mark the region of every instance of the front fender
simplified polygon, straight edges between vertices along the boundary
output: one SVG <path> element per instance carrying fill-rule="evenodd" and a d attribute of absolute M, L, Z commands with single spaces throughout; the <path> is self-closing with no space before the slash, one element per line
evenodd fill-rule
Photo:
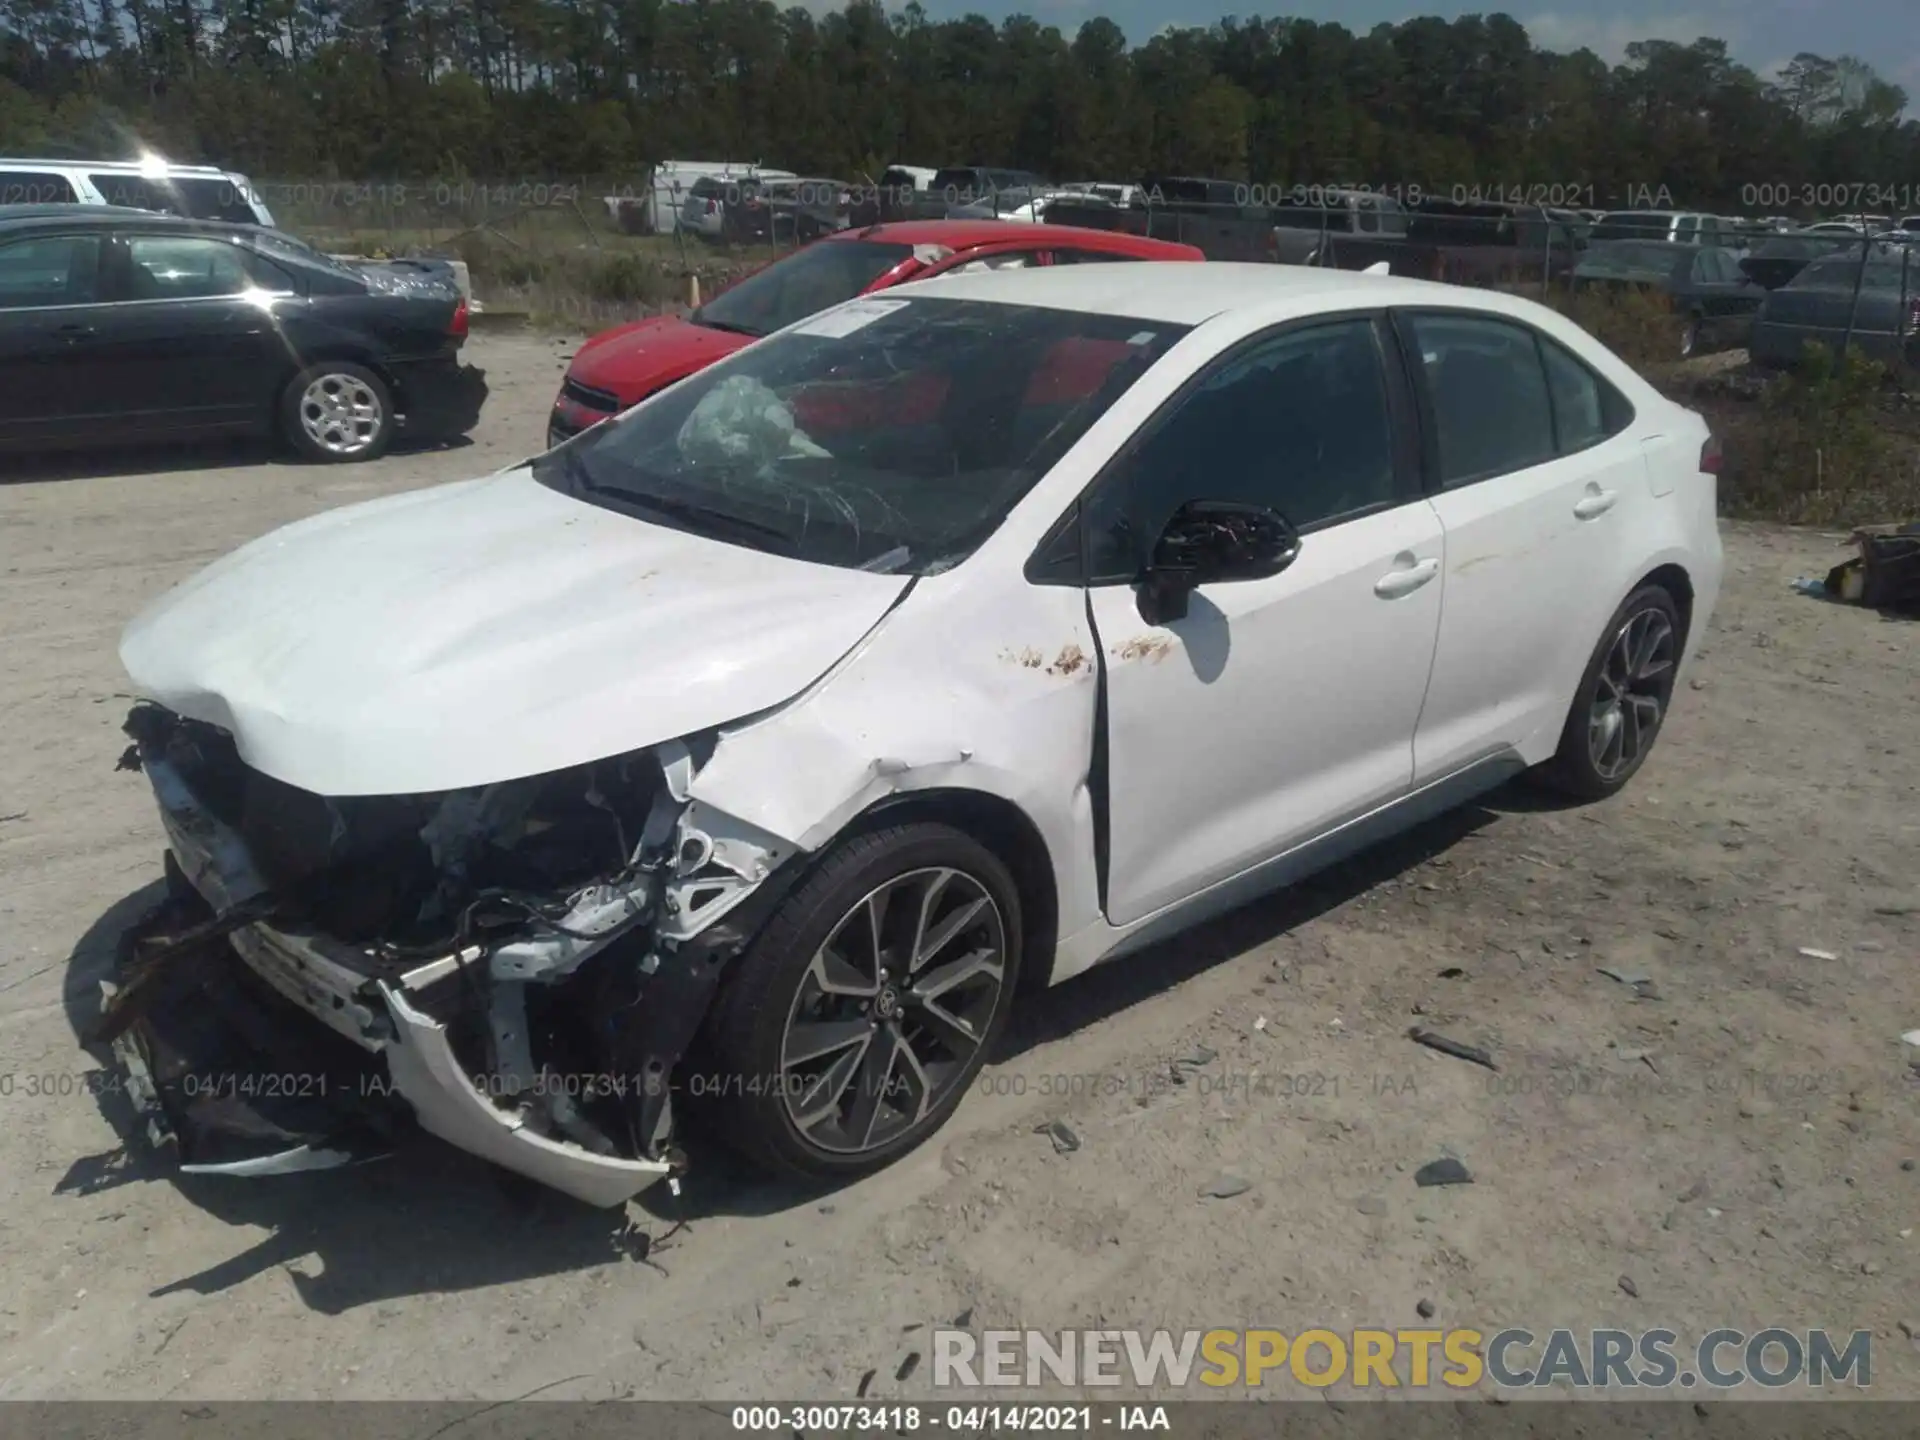
<path fill-rule="evenodd" d="M 934 789 L 983 792 L 1016 806 L 1032 823 L 1050 856 L 1063 935 L 1099 916 L 1090 771 L 1101 666 L 1080 590 L 1067 587 L 996 587 L 961 570 L 921 581 L 885 624 L 811 690 L 779 709 L 727 730 L 690 785 L 690 798 L 806 850 L 821 850 L 868 809 L 889 796 Z"/>

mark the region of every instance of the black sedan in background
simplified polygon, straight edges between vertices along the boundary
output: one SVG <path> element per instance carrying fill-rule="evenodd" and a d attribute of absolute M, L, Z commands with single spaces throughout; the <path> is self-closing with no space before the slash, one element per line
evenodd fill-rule
<path fill-rule="evenodd" d="M 1837 255 L 1860 256 L 1864 247 L 1874 253 L 1886 253 L 1887 247 L 1877 243 L 1869 245 L 1862 238 L 1798 232 L 1769 237 L 1755 244 L 1740 259 L 1742 272 L 1769 291 L 1784 286 L 1814 261 Z"/>
<path fill-rule="evenodd" d="M 1666 294 L 1680 323 L 1680 353 L 1682 357 L 1746 345 L 1752 320 L 1766 292 L 1741 271 L 1739 252 L 1722 247 L 1652 241 L 1619 241 L 1593 243 L 1573 270 L 1575 290 L 1648 288 Z"/>
<path fill-rule="evenodd" d="M 1864 261 L 1856 254 L 1834 254 L 1805 266 L 1788 284 L 1769 292 L 1754 321 L 1750 351 L 1754 364 L 1771 368 L 1788 368 L 1797 363 L 1808 342 L 1819 342 L 1834 352 L 1849 343 L 1867 356 L 1895 366 L 1920 367 L 1920 256 L 1898 246 L 1873 250 Z"/>
<path fill-rule="evenodd" d="M 446 439 L 472 429 L 486 396 L 484 375 L 458 358 L 468 330 L 468 307 L 450 276 L 401 263 L 352 268 L 280 232 L 109 206 L 0 206 L 0 448 L 13 451 L 230 433 L 276 434 L 311 459 L 331 462 L 372 460 L 400 433 Z"/>

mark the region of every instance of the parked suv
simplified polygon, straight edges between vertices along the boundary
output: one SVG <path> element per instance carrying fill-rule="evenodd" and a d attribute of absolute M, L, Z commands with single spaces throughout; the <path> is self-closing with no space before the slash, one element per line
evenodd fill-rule
<path fill-rule="evenodd" d="M 24 204 L 81 204 L 118 206 L 176 214 L 191 219 L 216 220 L 273 227 L 276 221 L 246 175 L 207 166 L 176 165 L 157 161 L 133 162 L 15 159 L 0 157 L 0 206 Z"/>
<path fill-rule="evenodd" d="M 1698 212 L 1623 210 L 1605 213 L 1594 226 L 1588 239 L 1593 243 L 1625 240 L 1736 246 L 1743 242 L 1735 223 L 1718 216 Z"/>

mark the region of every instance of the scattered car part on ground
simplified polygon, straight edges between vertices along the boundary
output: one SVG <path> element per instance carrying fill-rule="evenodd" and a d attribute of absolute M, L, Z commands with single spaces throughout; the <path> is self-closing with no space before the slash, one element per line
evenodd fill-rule
<path fill-rule="evenodd" d="M 1852 538 L 1859 554 L 1831 568 L 1824 578 L 1801 577 L 1793 583 L 1801 593 L 1892 612 L 1920 611 L 1920 521 L 1908 525 L 1856 531 Z"/>
<path fill-rule="evenodd" d="M 971 268 L 1132 260 L 1200 261 L 1205 256 L 1192 247 L 1101 231 L 996 221 L 906 221 L 842 231 L 753 273 L 685 317 L 658 316 L 603 332 L 581 345 L 564 379 L 549 421 L 547 445 L 556 445 L 756 340 L 852 297 Z"/>
<path fill-rule="evenodd" d="M 436 439 L 463 434 L 475 425 L 487 391 L 483 372 L 459 362 L 468 331 L 468 308 L 451 274 L 408 261 L 350 267 L 281 232 L 102 206 L 25 206 L 0 213 L 0 448 L 22 450 L 228 434 L 275 434 L 308 458 L 324 462 L 376 459 L 401 434 Z"/>
<path fill-rule="evenodd" d="M 1719 591 L 1714 446 L 1700 417 L 1667 401 L 1575 324 L 1527 300 L 1418 282 L 1284 267 L 1182 265 L 980 273 L 853 300 L 794 325 L 546 454 L 493 476 L 328 512 L 250 543 L 159 600 L 127 629 L 120 653 L 141 697 L 127 724 L 169 835 L 173 900 L 136 941 L 110 1010 L 122 1066 L 143 1076 L 152 1128 L 203 1167 L 253 1175 L 363 1156 L 406 1117 L 460 1147 L 594 1204 L 612 1205 L 679 1168 L 693 1126 L 786 1173 L 841 1178 L 881 1168 L 928 1138 L 960 1103 L 1025 986 L 1061 981 L 1299 878 L 1530 768 L 1579 797 L 1616 793 L 1643 765 Z"/>

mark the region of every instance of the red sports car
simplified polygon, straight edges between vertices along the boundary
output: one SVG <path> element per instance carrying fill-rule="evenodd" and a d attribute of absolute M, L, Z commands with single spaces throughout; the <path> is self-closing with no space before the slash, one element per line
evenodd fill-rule
<path fill-rule="evenodd" d="M 978 269 L 1123 261 L 1202 261 L 1203 253 L 1192 246 L 1102 230 L 997 221 L 908 221 L 839 232 L 753 273 L 685 317 L 661 316 L 615 328 L 591 338 L 575 355 L 552 410 L 548 446 L 557 444 L 762 337 L 855 296 L 938 275 Z"/>

